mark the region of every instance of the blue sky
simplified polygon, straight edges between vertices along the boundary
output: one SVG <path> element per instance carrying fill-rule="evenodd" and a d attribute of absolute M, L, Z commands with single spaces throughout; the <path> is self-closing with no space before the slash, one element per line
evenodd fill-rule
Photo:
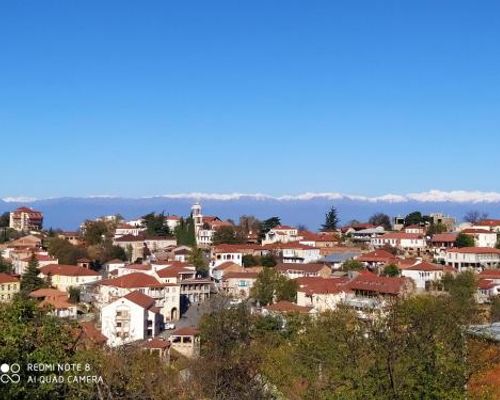
<path fill-rule="evenodd" d="M 213 1 L 31 1 L 1 2 L 0 8 L 0 129 L 3 169 L 0 179 L 0 196 L 83 196 L 101 194 L 132 196 L 188 192 L 231 192 L 280 194 L 308 192 L 338 192 L 368 195 L 417 192 L 433 189 L 499 191 L 500 99 L 500 3 L 496 1 L 295 1 L 291 0 Z"/>

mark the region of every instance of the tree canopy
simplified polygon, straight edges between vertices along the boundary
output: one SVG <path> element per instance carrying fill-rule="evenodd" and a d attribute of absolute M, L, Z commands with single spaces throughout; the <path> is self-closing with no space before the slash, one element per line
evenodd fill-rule
<path fill-rule="evenodd" d="M 322 225 L 322 229 L 323 231 L 327 231 L 336 230 L 340 221 L 337 210 L 333 205 L 325 215 L 325 221 Z"/>

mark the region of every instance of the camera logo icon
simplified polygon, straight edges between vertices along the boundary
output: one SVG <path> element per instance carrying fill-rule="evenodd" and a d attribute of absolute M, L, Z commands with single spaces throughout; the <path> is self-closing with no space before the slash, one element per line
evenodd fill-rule
<path fill-rule="evenodd" d="M 11 383 L 16 384 L 20 382 L 20 377 L 19 373 L 21 368 L 19 364 L 17 363 L 10 364 L 3 363 L 0 367 L 0 371 L 1 373 L 0 378 L 0 382 L 5 383 L 3 384 Z"/>

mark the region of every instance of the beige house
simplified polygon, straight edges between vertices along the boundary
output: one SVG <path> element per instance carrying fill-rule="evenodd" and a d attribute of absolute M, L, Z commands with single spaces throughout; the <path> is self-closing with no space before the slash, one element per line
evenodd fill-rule
<path fill-rule="evenodd" d="M 0 302 L 4 302 L 12 300 L 15 294 L 20 291 L 20 281 L 17 277 L 4 273 L 0 273 Z"/>
<path fill-rule="evenodd" d="M 69 287 L 78 287 L 98 281 L 100 279 L 100 275 L 93 270 L 73 265 L 51 264 L 40 268 L 40 277 L 45 278 L 50 277 L 52 285 L 53 286 L 62 291 L 69 291 Z"/>
<path fill-rule="evenodd" d="M 229 272 L 225 273 L 222 282 L 222 291 L 231 296 L 235 298 L 246 299 L 250 297 L 250 292 L 256 281 L 258 277 L 259 272 L 248 272 L 245 271 L 241 272 Z"/>
<path fill-rule="evenodd" d="M 184 356 L 189 358 L 193 358 L 198 356 L 200 352 L 200 333 L 198 329 L 193 327 L 186 327 L 175 330 L 170 337 L 171 348 Z"/>

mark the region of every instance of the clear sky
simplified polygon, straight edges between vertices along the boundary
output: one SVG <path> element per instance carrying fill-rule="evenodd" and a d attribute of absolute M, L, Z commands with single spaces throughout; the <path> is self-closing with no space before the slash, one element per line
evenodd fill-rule
<path fill-rule="evenodd" d="M 232 192 L 280 194 L 311 191 L 375 195 L 424 191 L 430 189 L 500 191 L 500 30 L 498 1 L 375 1 L 244 0 L 180 1 L 69 1 L 28 0 L 0 2 L 0 144 L 3 168 L 0 174 L 0 196 L 83 196 L 100 194 L 132 196 L 187 192 Z"/>

